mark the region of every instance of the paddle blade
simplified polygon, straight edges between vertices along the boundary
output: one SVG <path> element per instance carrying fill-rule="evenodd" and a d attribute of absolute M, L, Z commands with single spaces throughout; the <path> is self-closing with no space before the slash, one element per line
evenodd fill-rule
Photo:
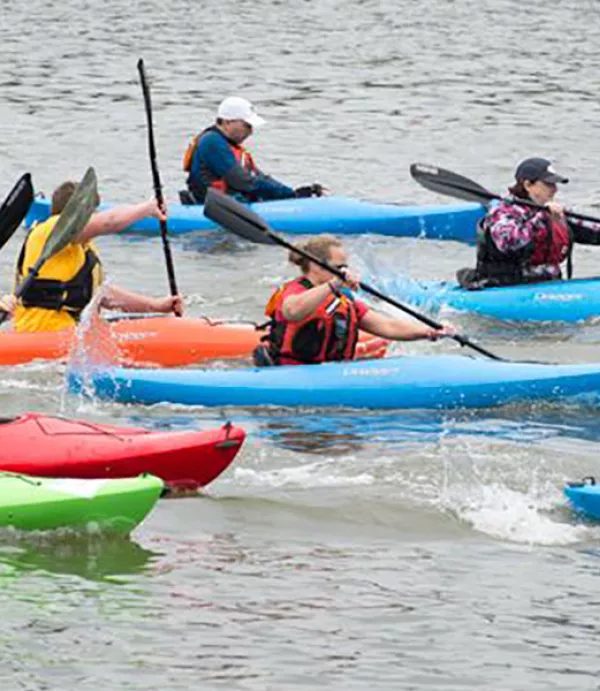
<path fill-rule="evenodd" d="M 34 197 L 34 193 L 30 174 L 26 172 L 17 182 L 5 200 L 0 208 L 0 247 L 1 249 L 12 236 L 25 217 L 29 209 Z"/>
<path fill-rule="evenodd" d="M 60 251 L 74 239 L 85 227 L 99 202 L 99 198 L 97 190 L 97 181 L 94 169 L 90 166 L 60 215 L 56 224 L 45 245 L 41 255 L 36 263 L 37 269 L 49 258 Z"/>
<path fill-rule="evenodd" d="M 231 197 L 213 189 L 209 189 L 206 196 L 204 207 L 204 215 L 218 224 L 239 236 L 254 243 L 263 244 L 279 244 L 277 236 L 273 235 L 269 227 L 262 218 L 242 204 Z"/>
<path fill-rule="evenodd" d="M 417 182 L 430 191 L 468 201 L 484 204 L 499 197 L 472 180 L 448 170 L 425 164 L 413 163 L 410 167 L 410 174 Z"/>

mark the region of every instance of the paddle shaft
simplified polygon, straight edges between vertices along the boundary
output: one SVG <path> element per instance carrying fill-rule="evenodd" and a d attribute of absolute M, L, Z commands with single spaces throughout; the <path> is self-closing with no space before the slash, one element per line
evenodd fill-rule
<path fill-rule="evenodd" d="M 487 197 L 488 201 L 497 200 L 529 207 L 533 209 L 542 210 L 547 212 L 550 210 L 545 206 L 541 205 L 529 200 L 520 198 L 506 198 L 488 191 Z M 588 215 L 582 214 L 564 209 L 564 215 L 568 218 L 594 223 L 600 223 L 600 218 L 593 217 Z M 452 187 L 458 190 L 469 192 L 471 189 L 463 185 L 452 183 Z"/>
<path fill-rule="evenodd" d="M 393 306 L 434 329 L 442 329 L 443 325 L 439 323 L 405 305 L 382 293 L 361 281 L 359 285 L 363 291 Z M 345 276 L 343 272 L 303 250 L 286 241 L 271 231 L 267 230 L 268 235 L 275 243 L 292 251 L 307 259 L 341 279 L 345 281 Z M 466 346 L 494 360 L 502 360 L 504 359 L 482 347 L 474 343 L 467 338 L 460 335 L 456 334 L 448 337 L 453 339 L 462 346 Z"/>
<path fill-rule="evenodd" d="M 449 195 L 464 198 L 464 192 L 474 201 L 480 202 L 497 200 L 521 205 L 540 210 L 548 211 L 547 207 L 526 199 L 516 198 L 506 198 L 487 190 L 477 183 L 453 172 L 433 166 L 418 164 L 413 164 L 410 169 L 412 178 L 430 190 L 434 187 L 437 192 Z M 565 210 L 565 217 L 581 221 L 600 224 L 600 218 Z M 453 191 L 463 193 L 458 195 L 452 193 Z M 426 183 L 429 182 L 431 186 Z"/>
<path fill-rule="evenodd" d="M 137 65 L 140 76 L 141 84 L 144 98 L 148 129 L 148 136 L 149 152 L 155 196 L 158 204 L 163 209 L 164 200 L 159 172 L 157 163 L 156 150 L 154 138 L 152 111 L 150 92 L 146 77 L 143 59 L 140 58 Z M 176 282 L 174 267 L 170 245 L 167 233 L 167 224 L 165 220 L 160 220 L 159 222 L 163 248 L 166 264 L 171 295 L 176 296 L 178 293 Z"/>

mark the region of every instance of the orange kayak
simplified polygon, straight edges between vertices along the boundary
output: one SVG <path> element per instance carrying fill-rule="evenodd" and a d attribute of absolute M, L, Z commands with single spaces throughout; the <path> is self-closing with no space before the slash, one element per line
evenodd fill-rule
<path fill-rule="evenodd" d="M 82 352 L 87 355 L 127 366 L 142 366 L 177 367 L 190 365 L 211 359 L 248 358 L 264 333 L 251 324 L 211 321 L 205 318 L 177 318 L 170 316 L 163 316 L 120 320 L 109 322 L 96 317 L 87 329 L 31 333 L 0 332 L 0 365 L 11 365 L 27 363 L 37 359 L 66 359 L 75 348 L 82 348 Z M 356 358 L 372 358 L 383 357 L 388 347 L 388 341 L 362 332 L 356 354 Z"/>

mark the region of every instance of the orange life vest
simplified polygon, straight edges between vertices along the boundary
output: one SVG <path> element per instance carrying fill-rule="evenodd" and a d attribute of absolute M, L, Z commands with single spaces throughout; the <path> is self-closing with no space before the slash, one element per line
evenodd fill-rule
<path fill-rule="evenodd" d="M 226 138 L 238 164 L 250 173 L 255 173 L 257 169 L 251 154 L 240 144 L 233 142 L 221 133 Z M 193 158 L 199 143 L 200 138 L 207 132 L 215 129 L 213 126 L 196 135 L 189 144 L 184 154 L 182 162 L 183 170 L 189 173 L 191 169 Z M 227 192 L 227 185 L 224 180 L 216 179 L 211 182 L 210 186 L 225 193 Z"/>
<path fill-rule="evenodd" d="M 312 364 L 328 361 L 351 360 L 354 356 L 358 335 L 358 320 L 356 308 L 352 298 L 343 293 L 330 295 L 310 314 L 298 321 L 285 320 L 280 315 L 285 289 L 293 283 L 298 283 L 307 290 L 314 286 L 307 278 L 300 278 L 283 285 L 272 294 L 266 306 L 265 313 L 271 320 L 269 333 L 264 338 L 268 345 L 268 351 L 274 364 L 281 364 L 281 357 L 292 360 L 299 364 Z"/>

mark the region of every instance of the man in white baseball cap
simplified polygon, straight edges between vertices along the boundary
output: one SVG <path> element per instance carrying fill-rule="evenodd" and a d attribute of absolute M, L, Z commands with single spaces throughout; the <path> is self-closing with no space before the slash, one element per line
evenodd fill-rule
<path fill-rule="evenodd" d="M 252 103 L 242 97 L 229 97 L 222 101 L 218 108 L 217 114 L 217 118 L 224 121 L 233 121 L 240 120 L 248 125 L 254 130 L 266 124 L 266 120 L 257 113 Z"/>
<path fill-rule="evenodd" d="M 219 105 L 215 124 L 204 130 L 192 140 L 185 153 L 183 161 L 183 170 L 188 173 L 187 183 L 188 189 L 180 191 L 181 202 L 185 204 L 203 204 L 208 189 L 212 187 L 234 196 L 245 202 L 264 201 L 297 197 L 322 196 L 323 188 L 320 184 L 309 185 L 294 189 L 261 172 L 256 165 L 250 153 L 244 148 L 243 143 L 254 131 L 267 122 L 259 115 L 251 102 L 241 97 L 232 96 L 223 100 Z"/>

